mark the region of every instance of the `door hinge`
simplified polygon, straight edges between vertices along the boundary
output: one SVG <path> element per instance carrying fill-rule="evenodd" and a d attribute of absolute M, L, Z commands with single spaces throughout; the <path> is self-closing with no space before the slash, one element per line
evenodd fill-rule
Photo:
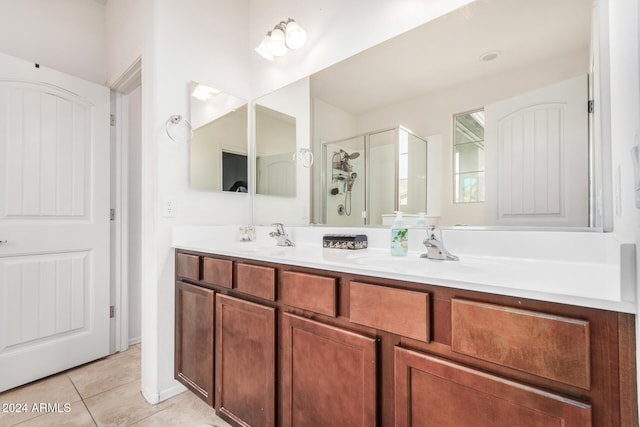
<path fill-rule="evenodd" d="M 116 209 L 112 208 L 110 210 L 110 220 L 113 221 L 115 220 L 115 210 Z"/>
<path fill-rule="evenodd" d="M 588 106 L 587 104 L 589 114 L 593 113 L 594 109 L 594 101 L 592 100 L 588 100 Z"/>
<path fill-rule="evenodd" d="M 111 126 L 115 126 L 116 122 L 116 118 L 115 115 L 111 114 L 110 117 L 110 124 Z"/>
<path fill-rule="evenodd" d="M 110 318 L 114 318 L 115 316 L 115 307 L 116 306 L 112 305 L 110 307 Z"/>

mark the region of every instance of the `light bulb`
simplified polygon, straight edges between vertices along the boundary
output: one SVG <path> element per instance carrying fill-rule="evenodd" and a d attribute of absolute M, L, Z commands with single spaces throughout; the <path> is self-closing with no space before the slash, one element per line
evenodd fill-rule
<path fill-rule="evenodd" d="M 287 46 L 292 49 L 297 49 L 301 47 L 306 43 L 307 37 L 306 31 L 299 26 L 294 20 L 290 19 L 286 24 L 286 34 L 285 38 Z"/>
<path fill-rule="evenodd" d="M 287 47 L 285 43 L 285 34 L 280 28 L 276 28 L 271 32 L 271 36 L 269 38 L 268 47 L 273 56 L 279 57 L 285 55 L 288 51 Z"/>
<path fill-rule="evenodd" d="M 269 41 L 271 32 L 269 32 L 263 39 L 261 42 L 255 49 L 256 52 L 266 59 L 273 61 L 274 57 L 269 48 Z"/>

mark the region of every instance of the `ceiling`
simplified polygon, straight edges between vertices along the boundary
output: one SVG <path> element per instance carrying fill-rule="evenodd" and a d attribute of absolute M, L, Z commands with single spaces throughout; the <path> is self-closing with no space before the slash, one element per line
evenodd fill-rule
<path fill-rule="evenodd" d="M 449 87 L 483 78 L 571 52 L 588 52 L 592 0 L 477 0 L 459 9 L 315 74 L 311 80 L 312 95 L 351 114 L 358 115 Z M 500 51 L 500 57 L 485 63 L 479 57 L 490 51 Z"/>

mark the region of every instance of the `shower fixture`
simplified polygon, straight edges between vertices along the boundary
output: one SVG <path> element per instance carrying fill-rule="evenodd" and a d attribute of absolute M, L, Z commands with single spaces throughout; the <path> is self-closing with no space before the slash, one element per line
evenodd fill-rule
<path fill-rule="evenodd" d="M 359 152 L 354 152 L 350 154 L 349 154 L 343 150 L 340 150 L 341 154 L 342 154 L 344 159 L 348 160 L 352 160 L 357 158 L 361 155 L 360 154 Z"/>

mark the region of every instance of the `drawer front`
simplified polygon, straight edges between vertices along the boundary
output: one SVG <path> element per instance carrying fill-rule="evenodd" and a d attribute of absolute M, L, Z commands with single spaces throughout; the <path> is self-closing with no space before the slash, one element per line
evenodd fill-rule
<path fill-rule="evenodd" d="M 550 315 L 543 313 L 459 299 L 452 299 L 452 351 L 481 359 L 588 390 L 590 386 L 590 345 L 589 322 L 577 319 Z"/>
<path fill-rule="evenodd" d="M 351 321 L 360 324 L 422 341 L 429 342 L 430 338 L 429 334 L 430 328 L 429 302 L 430 296 L 426 293 L 397 289 L 351 281 L 349 288 L 349 316 Z"/>
<path fill-rule="evenodd" d="M 270 267 L 265 267 L 241 263 L 237 263 L 237 280 L 236 282 L 237 290 L 261 298 L 275 301 L 275 269 Z"/>
<path fill-rule="evenodd" d="M 287 271 L 281 272 L 281 285 L 282 299 L 285 304 L 295 307 L 334 317 L 337 315 L 337 283 L 335 278 L 326 277 L 310 274 Z"/>
<path fill-rule="evenodd" d="M 194 280 L 199 280 L 199 263 L 200 257 L 196 255 L 185 254 L 183 253 L 178 253 L 176 256 L 176 276 Z"/>
<path fill-rule="evenodd" d="M 233 265 L 232 261 L 203 257 L 203 276 L 202 280 L 210 284 L 222 286 L 228 288 L 232 288 L 232 279 Z"/>

